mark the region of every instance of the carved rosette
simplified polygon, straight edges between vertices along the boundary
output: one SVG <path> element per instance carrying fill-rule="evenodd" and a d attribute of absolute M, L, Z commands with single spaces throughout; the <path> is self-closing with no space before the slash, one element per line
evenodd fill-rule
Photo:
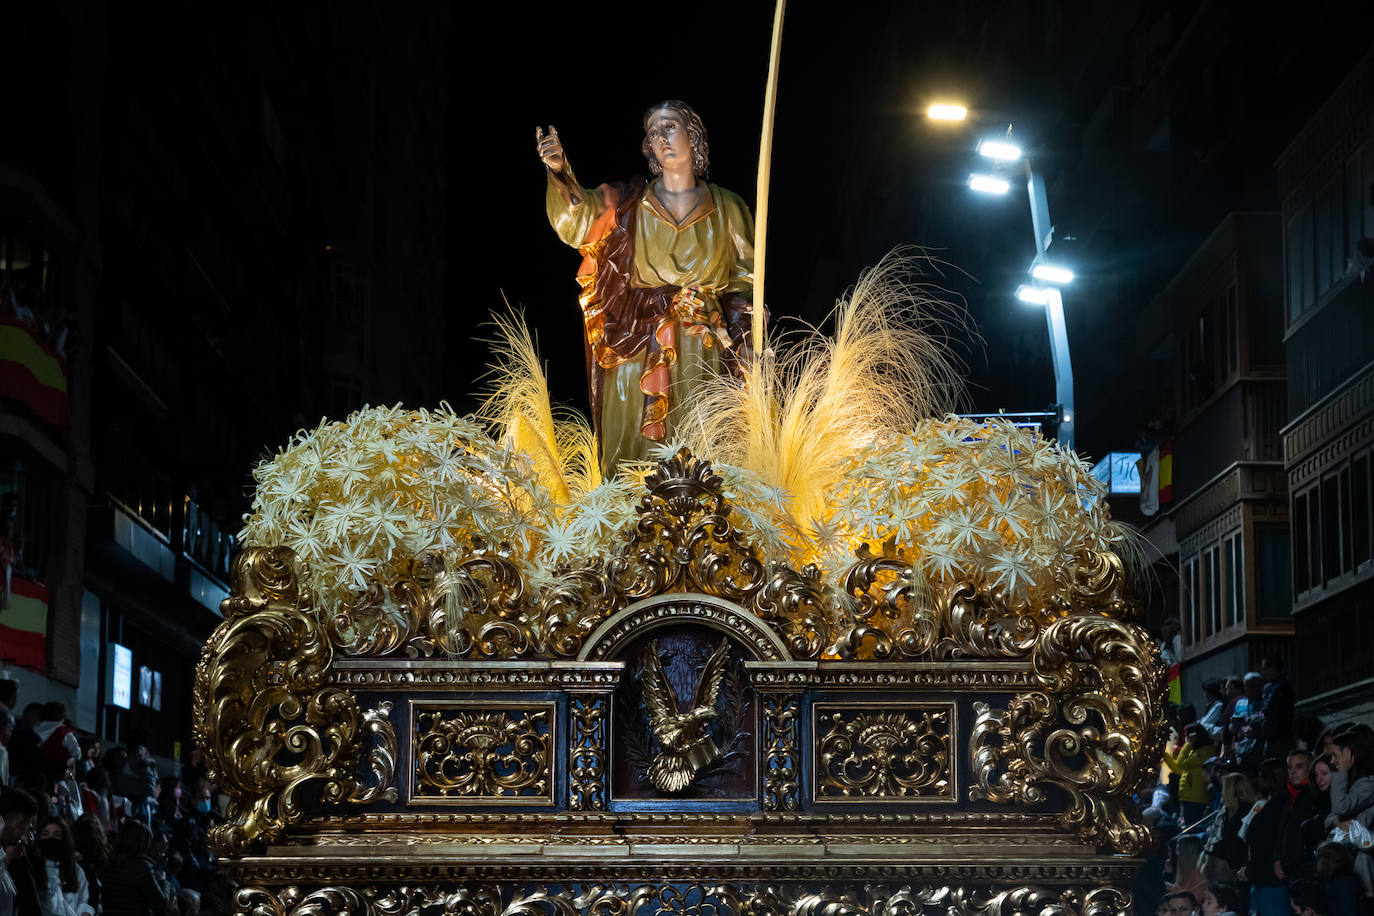
<path fill-rule="evenodd" d="M 929 911 L 949 916 L 1122 916 L 1131 912 L 1131 895 L 1115 888 L 1076 888 L 1021 886 L 1002 889 L 950 885 L 854 886 L 844 889 L 812 884 L 692 883 L 667 883 L 534 885 L 430 887 L 373 888 L 329 887 L 306 892 L 295 886 L 278 892 L 256 887 L 241 888 L 235 898 L 239 913 L 255 916 L 423 916 L 601 916 L 732 916 L 911 916 Z"/>
<path fill-rule="evenodd" d="M 1141 628 L 1105 617 L 1068 617 L 1051 624 L 1036 642 L 1032 656 L 1033 672 L 1042 689 L 1014 696 L 1006 711 L 975 703 L 977 715 L 970 745 L 976 783 L 969 797 L 1031 806 L 1044 801 L 1048 787 L 1063 791 L 1069 803 L 1060 820 L 1088 842 L 1108 845 L 1123 853 L 1140 853 L 1149 846 L 1149 829 L 1138 821 L 1131 796 L 1155 777 L 1162 750 L 1164 672 L 1157 647 Z"/>
<path fill-rule="evenodd" d="M 801 771 L 799 740 L 799 696 L 789 693 L 762 693 L 758 694 L 763 733 L 763 807 L 765 811 L 796 811 L 800 805 L 799 775 Z"/>
<path fill-rule="evenodd" d="M 950 705 L 895 707 L 872 703 L 861 708 L 816 709 L 816 800 L 863 797 L 889 799 L 953 799 L 955 782 L 951 768 L 953 737 L 953 711 Z"/>
<path fill-rule="evenodd" d="M 607 701 L 603 695 L 585 696 L 573 694 L 569 699 L 569 713 L 571 724 L 569 743 L 569 807 L 573 810 L 605 810 L 607 801 L 607 770 L 605 757 L 607 744 Z"/>
<path fill-rule="evenodd" d="M 208 639 L 196 670 L 194 736 L 206 759 L 210 779 L 230 796 L 227 822 L 211 830 L 211 841 L 221 852 L 244 853 L 253 843 L 277 840 L 287 826 L 303 819 L 302 794 L 314 783 L 322 803 L 394 801 L 395 739 L 388 702 L 365 712 L 349 692 L 325 686 L 333 655 L 331 640 L 312 607 L 310 591 L 301 585 L 302 567 L 294 552 L 284 548 L 252 548 L 239 555 L 233 571 L 234 595 L 222 603 L 225 620 Z"/>

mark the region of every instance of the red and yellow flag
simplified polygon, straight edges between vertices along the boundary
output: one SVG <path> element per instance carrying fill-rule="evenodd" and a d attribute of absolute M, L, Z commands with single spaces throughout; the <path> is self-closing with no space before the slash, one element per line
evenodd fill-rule
<path fill-rule="evenodd" d="M 46 674 L 46 639 L 49 593 L 47 586 L 12 575 L 7 603 L 0 613 L 0 660 Z"/>
<path fill-rule="evenodd" d="M 39 339 L 33 330 L 12 317 L 0 318 L 0 397 L 20 402 L 45 422 L 61 427 L 68 426 L 70 419 L 66 370 L 64 362 L 48 344 Z"/>

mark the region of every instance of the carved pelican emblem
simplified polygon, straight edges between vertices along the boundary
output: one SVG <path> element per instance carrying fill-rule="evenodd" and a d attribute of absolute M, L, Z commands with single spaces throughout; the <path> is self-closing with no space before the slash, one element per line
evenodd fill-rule
<path fill-rule="evenodd" d="M 649 723 L 662 748 L 648 767 L 650 780 L 661 791 L 668 793 L 680 792 L 690 785 L 699 771 L 713 762 L 720 753 L 706 726 L 709 720 L 717 716 L 716 705 L 726 666 L 729 642 L 725 639 L 708 659 L 699 677 L 692 702 L 685 711 L 680 710 L 676 693 L 668 681 L 659 658 L 658 644 L 656 640 L 648 646 L 642 661 L 640 677 Z"/>

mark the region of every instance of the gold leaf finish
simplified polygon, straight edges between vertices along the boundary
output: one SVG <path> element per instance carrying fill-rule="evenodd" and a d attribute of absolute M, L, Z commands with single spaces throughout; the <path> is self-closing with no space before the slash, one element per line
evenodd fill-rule
<path fill-rule="evenodd" d="M 305 817 L 299 796 L 306 785 L 317 781 L 323 803 L 394 800 L 395 736 L 389 719 L 390 703 L 363 713 L 351 693 L 325 685 L 333 656 L 332 644 L 310 605 L 310 592 L 300 586 L 301 562 L 290 550 L 253 548 L 238 556 L 233 573 L 235 595 L 224 602 L 225 621 L 211 635 L 198 662 L 195 684 L 195 738 L 206 757 L 210 778 L 230 796 L 227 822 L 212 829 L 211 840 L 221 852 L 244 852 L 251 843 L 277 839 L 287 826 Z M 366 747 L 371 784 L 360 778 L 359 768 Z"/>
<path fill-rule="evenodd" d="M 948 916 L 1123 916 L 1131 912 L 1131 895 L 1115 888 L 1042 887 L 1022 885 L 1003 889 L 950 885 L 869 885 L 842 888 L 820 884 L 754 884 L 742 882 L 706 883 L 669 883 L 649 881 L 630 884 L 579 884 L 490 887 L 404 887 L 384 892 L 375 888 L 329 887 L 307 892 L 292 886 L 274 895 L 268 888 L 241 888 L 236 898 L 239 913 L 255 916 L 392 916 L 403 913 L 422 916 L 646 916 L 913 916 L 931 908 Z"/>
<path fill-rule="evenodd" d="M 1006 711 L 993 709 L 986 703 L 975 703 L 976 718 L 971 741 L 975 784 L 969 797 L 1031 806 L 1043 802 L 1048 785 L 1063 790 L 1070 801 L 1060 820 L 1088 842 L 1108 844 L 1122 852 L 1137 853 L 1149 847 L 1150 831 L 1139 819 L 1130 796 L 1156 774 L 1163 743 L 1163 669 L 1155 643 L 1137 626 L 1102 617 L 1069 617 L 1051 624 L 1037 641 L 1032 656 L 1033 670 L 1042 690 L 1015 695 Z"/>
<path fill-rule="evenodd" d="M 417 707 L 414 714 L 416 774 L 412 799 L 418 801 L 456 797 L 467 801 L 514 800 L 552 804 L 551 706 L 538 709 L 482 704 L 479 708 Z"/>
<path fill-rule="evenodd" d="M 953 799 L 954 781 L 951 769 L 953 737 L 953 708 L 949 705 L 896 707 L 889 704 L 873 704 L 858 708 L 816 707 L 816 800 L 868 797 L 888 799 Z"/>

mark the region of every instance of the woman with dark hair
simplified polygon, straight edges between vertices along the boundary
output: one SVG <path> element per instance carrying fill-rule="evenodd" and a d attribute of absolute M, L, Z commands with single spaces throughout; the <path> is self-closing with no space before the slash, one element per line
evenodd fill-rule
<path fill-rule="evenodd" d="M 1325 887 L 1330 908 L 1326 916 L 1359 916 L 1361 889 L 1355 873 L 1355 851 L 1343 844 L 1327 841 L 1318 846 L 1315 855 L 1315 865 L 1317 878 Z"/>
<path fill-rule="evenodd" d="M 88 883 L 85 874 L 78 866 L 71 834 L 65 821 L 56 817 L 49 817 L 40 822 L 36 844 L 29 849 L 35 880 L 38 887 L 41 916 L 92 916 L 96 911 L 89 901 Z"/>
<path fill-rule="evenodd" d="M 114 842 L 113 861 L 101 871 L 103 890 L 104 916 L 164 916 L 172 899 L 166 883 L 157 875 L 154 862 L 150 855 L 153 845 L 153 836 L 148 827 L 137 820 L 129 819 L 120 827 Z"/>
<path fill-rule="evenodd" d="M 86 875 L 90 903 L 99 913 L 103 895 L 99 872 L 111 861 L 112 852 L 105 828 L 97 816 L 89 813 L 79 818 L 72 826 L 71 832 L 78 865 Z"/>
<path fill-rule="evenodd" d="M 1332 736 L 1332 762 L 1335 770 L 1332 774 L 1330 791 L 1331 811 L 1326 820 L 1326 827 L 1348 830 L 1353 822 L 1357 822 L 1370 832 L 1374 834 L 1374 742 L 1366 731 L 1354 728 L 1338 732 Z M 1374 896 L 1374 862 L 1366 850 L 1356 854 L 1355 872 L 1361 881 L 1365 897 Z"/>
<path fill-rule="evenodd" d="M 1275 869 L 1286 811 L 1287 769 L 1284 762 L 1270 759 L 1263 762 L 1259 768 L 1258 791 L 1265 803 L 1253 816 L 1244 828 L 1249 855 L 1246 866 L 1236 877 L 1251 883 L 1251 910 L 1259 916 L 1290 916 L 1286 883 Z"/>

